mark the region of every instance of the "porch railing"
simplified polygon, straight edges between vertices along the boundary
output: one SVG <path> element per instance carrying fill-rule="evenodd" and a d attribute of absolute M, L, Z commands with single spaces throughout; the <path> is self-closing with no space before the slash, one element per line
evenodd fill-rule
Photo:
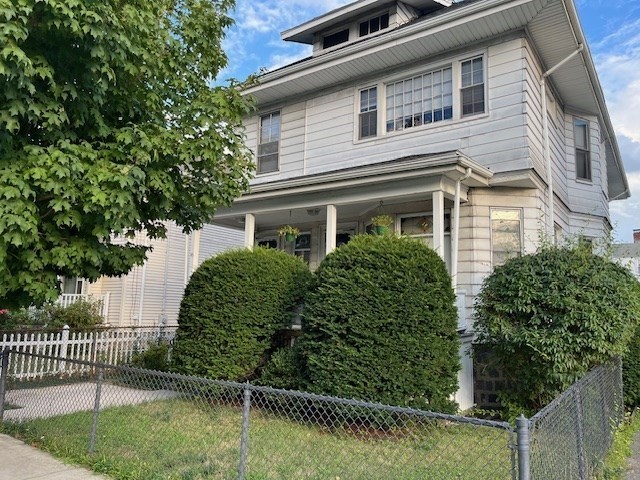
<path fill-rule="evenodd" d="M 63 307 L 67 307 L 81 300 L 97 300 L 100 305 L 100 314 L 105 318 L 107 318 L 109 309 L 110 292 L 102 295 L 84 294 L 61 294 L 55 303 Z"/>

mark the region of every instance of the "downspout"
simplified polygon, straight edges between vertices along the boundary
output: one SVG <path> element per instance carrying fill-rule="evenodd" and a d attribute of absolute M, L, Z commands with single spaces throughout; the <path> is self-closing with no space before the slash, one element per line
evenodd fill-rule
<path fill-rule="evenodd" d="M 584 45 L 580 43 L 576 50 L 543 74 L 540 81 L 541 85 L 541 94 L 543 131 L 544 155 L 547 177 L 547 235 L 551 238 L 554 233 L 554 196 L 553 183 L 552 164 L 550 150 L 550 144 L 546 92 L 546 79 L 559 68 L 574 57 L 583 51 Z"/>
<path fill-rule="evenodd" d="M 455 293 L 457 286 L 458 258 L 459 240 L 459 222 L 460 194 L 461 182 L 469 178 L 472 172 L 471 168 L 467 168 L 464 175 L 457 180 L 455 186 L 454 211 L 454 218 L 452 234 L 451 265 L 451 270 L 452 286 Z"/>

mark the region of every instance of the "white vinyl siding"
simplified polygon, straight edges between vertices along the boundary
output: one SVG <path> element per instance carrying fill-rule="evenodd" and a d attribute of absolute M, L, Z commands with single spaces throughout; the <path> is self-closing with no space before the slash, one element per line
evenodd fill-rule
<path fill-rule="evenodd" d="M 458 150 L 495 172 L 530 169 L 533 163 L 527 147 L 526 111 L 523 107 L 524 90 L 523 79 L 524 39 L 518 37 L 500 44 L 487 47 L 485 57 L 486 114 L 460 118 L 460 107 L 456 100 L 460 93 L 460 79 L 459 68 L 462 60 L 478 57 L 478 50 L 443 61 L 410 65 L 404 73 L 396 72 L 365 79 L 360 84 L 348 86 L 328 86 L 327 90 L 282 106 L 282 129 L 280 147 L 279 172 L 273 175 L 259 175 L 251 181 L 254 185 L 277 180 L 386 161 L 403 156 Z M 452 67 L 453 93 L 453 119 L 405 129 L 399 132 L 386 132 L 386 85 L 444 68 Z M 378 87 L 378 131 L 375 137 L 359 140 L 360 91 L 375 85 Z M 260 116 L 247 120 L 247 139 L 257 144 Z"/>

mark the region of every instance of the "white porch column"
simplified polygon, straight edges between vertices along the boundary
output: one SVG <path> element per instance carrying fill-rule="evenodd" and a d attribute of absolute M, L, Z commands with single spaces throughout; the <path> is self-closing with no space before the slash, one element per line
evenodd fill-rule
<path fill-rule="evenodd" d="M 337 221 L 337 209 L 335 205 L 326 205 L 326 253 L 327 255 L 333 251 L 336 247 Z"/>
<path fill-rule="evenodd" d="M 432 192 L 433 216 L 433 248 L 444 260 L 444 194 L 442 190 Z"/>
<path fill-rule="evenodd" d="M 244 246 L 252 250 L 255 242 L 255 215 L 251 214 L 245 214 L 245 231 Z"/>

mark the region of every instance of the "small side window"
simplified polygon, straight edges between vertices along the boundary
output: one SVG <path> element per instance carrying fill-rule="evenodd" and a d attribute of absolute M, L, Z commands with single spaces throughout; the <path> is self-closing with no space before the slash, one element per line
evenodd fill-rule
<path fill-rule="evenodd" d="M 279 167 L 279 148 L 281 119 L 279 111 L 261 116 L 260 121 L 260 136 L 258 149 L 257 166 L 257 173 L 265 173 L 277 171 Z"/>
<path fill-rule="evenodd" d="M 359 125 L 359 139 L 377 136 L 377 87 L 360 90 L 360 102 Z"/>
<path fill-rule="evenodd" d="M 478 57 L 470 60 L 463 61 L 461 65 L 461 94 L 462 116 L 473 115 L 485 112 L 485 97 L 483 57 Z"/>
<path fill-rule="evenodd" d="M 575 148 L 576 170 L 576 179 L 591 181 L 592 177 L 589 141 L 589 123 L 584 120 L 576 118 L 574 121 L 574 138 Z"/>
<path fill-rule="evenodd" d="M 491 243 L 492 263 L 493 267 L 504 264 L 508 259 L 522 254 L 523 239 L 522 226 L 522 211 L 519 209 L 491 209 Z"/>

